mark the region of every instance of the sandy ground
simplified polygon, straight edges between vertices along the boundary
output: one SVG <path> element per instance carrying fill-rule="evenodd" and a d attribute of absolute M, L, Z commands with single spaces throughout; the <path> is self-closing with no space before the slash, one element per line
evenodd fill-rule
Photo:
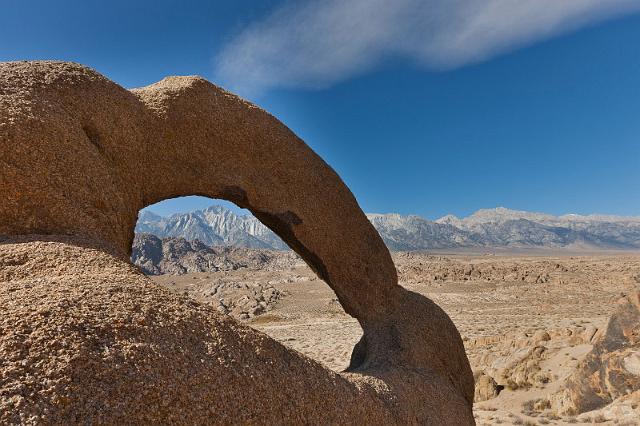
<path fill-rule="evenodd" d="M 435 255 L 397 252 L 394 256 L 402 286 L 433 299 L 450 315 L 462 335 L 473 370 L 494 377 L 502 389 L 497 397 L 474 404 L 477 424 L 640 424 L 640 408 L 630 407 L 631 413 L 617 418 L 609 412 L 592 412 L 573 417 L 558 417 L 545 406 L 545 398 L 562 388 L 564 380 L 591 348 L 590 339 L 604 326 L 618 299 L 640 284 L 640 255 L 539 256 Z M 223 312 L 233 315 L 276 339 L 337 371 L 347 367 L 353 346 L 361 336 L 361 328 L 355 320 L 344 313 L 330 288 L 300 261 L 291 263 L 279 271 L 249 270 L 190 274 L 179 276 L 164 275 L 152 277 L 159 284 L 177 292 L 185 292 L 201 302 L 214 304 Z"/>

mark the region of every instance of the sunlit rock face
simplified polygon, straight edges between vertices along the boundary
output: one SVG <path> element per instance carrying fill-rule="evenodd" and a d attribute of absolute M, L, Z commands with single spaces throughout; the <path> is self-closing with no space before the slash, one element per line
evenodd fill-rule
<path fill-rule="evenodd" d="M 619 398 L 636 393 L 640 392 L 640 292 L 636 292 L 620 299 L 618 309 L 609 320 L 604 332 L 594 337 L 594 348 L 580 364 L 572 375 L 567 381 L 565 389 L 554 396 L 553 401 L 558 412 L 573 414 L 581 413 L 601 408 Z"/>
<path fill-rule="evenodd" d="M 366 422 L 372 424 L 472 424 L 473 379 L 459 334 L 446 314 L 429 299 L 400 288 L 389 252 L 346 186 L 329 166 L 288 129 L 268 113 L 198 77 L 170 77 L 145 88 L 128 91 L 86 67 L 57 62 L 20 62 L 0 64 L 0 234 L 4 235 L 0 251 L 0 424 L 128 423 L 223 424 L 235 423 L 344 424 Z M 346 312 L 358 318 L 365 334 L 354 350 L 349 372 L 339 375 L 206 306 L 166 292 L 152 283 L 128 263 L 138 210 L 163 199 L 193 194 L 229 200 L 247 209 L 291 247 L 332 287 Z"/>

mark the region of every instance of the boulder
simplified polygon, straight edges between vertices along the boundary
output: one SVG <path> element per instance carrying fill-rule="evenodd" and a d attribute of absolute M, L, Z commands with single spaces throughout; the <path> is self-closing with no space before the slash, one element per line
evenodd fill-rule
<path fill-rule="evenodd" d="M 551 340 L 551 337 L 547 331 L 543 330 L 538 330 L 533 334 L 533 339 L 534 343 L 539 344 L 546 342 Z"/>
<path fill-rule="evenodd" d="M 475 387 L 474 402 L 482 402 L 497 397 L 502 389 L 502 386 L 498 385 L 496 381 L 492 377 L 488 375 L 483 372 L 478 372 L 480 373 L 475 374 Z"/>
<path fill-rule="evenodd" d="M 618 308 L 609 320 L 603 332 L 593 337 L 594 345 L 593 349 L 577 367 L 575 371 L 567 380 L 564 389 L 553 397 L 553 403 L 555 410 L 561 413 L 573 415 L 601 408 L 611 403 L 618 398 L 640 391 L 640 292 L 636 291 L 620 300 Z"/>

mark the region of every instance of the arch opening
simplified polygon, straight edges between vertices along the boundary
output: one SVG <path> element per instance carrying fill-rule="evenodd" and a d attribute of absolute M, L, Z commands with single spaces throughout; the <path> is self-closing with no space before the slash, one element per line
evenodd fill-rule
<path fill-rule="evenodd" d="M 280 238 L 281 227 L 273 229 L 274 219 L 268 215 L 262 215 L 262 220 L 237 204 L 223 200 L 197 196 L 188 196 L 165 200 L 142 209 L 138 216 L 130 259 L 155 283 L 175 293 L 186 295 L 201 303 L 211 305 L 223 315 L 228 315 L 302 353 L 336 371 L 342 371 L 349 366 L 353 348 L 362 336 L 363 331 L 358 321 L 345 312 L 332 288 L 284 240 Z"/>

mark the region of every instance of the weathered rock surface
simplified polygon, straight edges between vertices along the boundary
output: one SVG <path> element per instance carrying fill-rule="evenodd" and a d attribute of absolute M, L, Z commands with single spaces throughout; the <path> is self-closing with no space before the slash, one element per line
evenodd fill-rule
<path fill-rule="evenodd" d="M 479 372 L 476 374 L 474 374 L 475 384 L 474 402 L 482 402 L 494 398 L 498 396 L 501 388 L 493 378 L 483 372 Z"/>
<path fill-rule="evenodd" d="M 429 299 L 400 288 L 389 252 L 347 188 L 333 170 L 286 127 L 264 111 L 198 77 L 171 77 L 145 88 L 128 91 L 91 70 L 75 64 L 52 62 L 0 63 L 0 217 L 0 233 L 9 236 L 0 247 L 0 423 L 233 423 L 372 423 L 472 424 L 473 378 L 459 334 L 448 316 Z M 332 287 L 345 311 L 358 319 L 365 334 L 354 350 L 349 372 L 339 376 L 255 331 L 220 316 L 215 310 L 167 293 L 127 265 L 138 210 L 163 199 L 193 194 L 226 199 L 248 209 L 286 242 Z"/>
<path fill-rule="evenodd" d="M 504 383 L 506 387 L 511 389 L 526 388 L 546 382 L 548 378 L 541 370 L 540 363 L 545 357 L 546 348 L 543 346 L 531 346 L 516 350 L 508 357 L 496 359 L 488 370 L 500 383 Z"/>
<path fill-rule="evenodd" d="M 374 389 L 387 387 L 382 380 L 353 380 L 334 374 L 263 335 L 237 323 L 229 317 L 217 315 L 214 308 L 162 290 L 120 258 L 108 254 L 105 247 L 89 248 L 91 242 L 72 239 L 60 242 L 5 242 L 0 248 L 0 424 L 258 424 L 279 423 L 300 424 L 314 418 L 319 423 L 352 423 L 353 419 L 370 418 L 375 423 L 398 422 Z"/>
<path fill-rule="evenodd" d="M 575 371 L 565 384 L 565 389 L 553 397 L 554 408 L 561 413 L 577 414 L 597 409 L 611 403 L 618 398 L 640 391 L 640 292 L 636 292 L 621 299 L 619 308 L 610 319 L 603 334 L 596 336 L 593 349 L 578 366 Z"/>

